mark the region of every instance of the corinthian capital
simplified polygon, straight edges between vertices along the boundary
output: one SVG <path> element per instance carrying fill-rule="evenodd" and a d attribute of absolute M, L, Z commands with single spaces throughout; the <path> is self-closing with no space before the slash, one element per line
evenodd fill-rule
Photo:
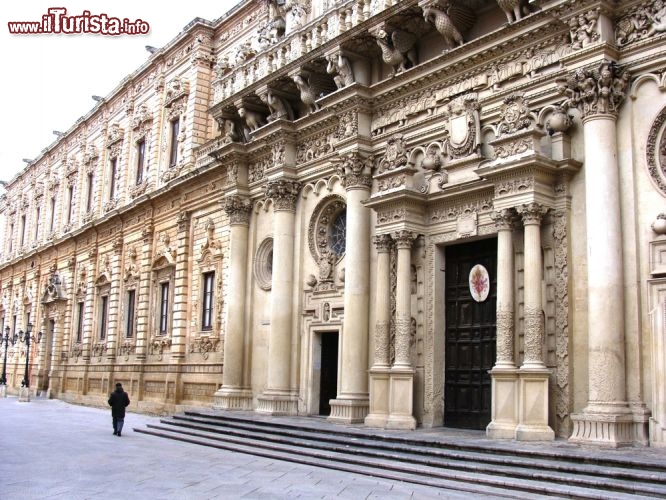
<path fill-rule="evenodd" d="M 491 215 L 491 217 L 495 224 L 495 226 L 498 231 L 503 230 L 512 230 L 514 226 L 516 219 L 516 213 L 514 209 L 509 208 L 493 212 Z"/>
<path fill-rule="evenodd" d="M 531 202 L 533 203 L 524 204 L 516 208 L 518 212 L 521 215 L 524 225 L 534 224 L 539 225 L 543 217 L 547 212 L 549 208 L 535 202 Z"/>
<path fill-rule="evenodd" d="M 251 208 L 251 203 L 249 199 L 236 195 L 226 197 L 223 201 L 223 207 L 230 220 L 230 224 L 248 225 Z"/>
<path fill-rule="evenodd" d="M 370 189 L 372 184 L 372 177 L 373 157 L 364 155 L 356 151 L 341 157 L 342 161 L 337 168 L 338 174 L 340 175 L 343 185 L 348 189 Z"/>
<path fill-rule="evenodd" d="M 579 68 L 571 75 L 557 80 L 560 93 L 567 97 L 562 106 L 566 108 L 578 108 L 581 112 L 584 119 L 595 115 L 604 114 L 616 115 L 625 97 L 630 78 L 629 72 L 619 67 L 614 61 L 603 60 L 597 68 Z"/>
<path fill-rule="evenodd" d="M 391 236 L 387 234 L 382 234 L 380 235 L 376 235 L 373 240 L 376 247 L 378 253 L 385 253 L 389 251 L 393 242 Z"/>
<path fill-rule="evenodd" d="M 405 230 L 401 230 L 392 233 L 391 235 L 398 249 L 402 248 L 411 249 L 414 241 L 419 235 L 411 231 Z"/>
<path fill-rule="evenodd" d="M 281 179 L 277 180 L 269 181 L 266 186 L 266 198 L 270 198 L 273 199 L 275 210 L 280 211 L 290 211 L 294 212 L 298 195 L 301 188 L 301 183 L 297 181 Z"/>

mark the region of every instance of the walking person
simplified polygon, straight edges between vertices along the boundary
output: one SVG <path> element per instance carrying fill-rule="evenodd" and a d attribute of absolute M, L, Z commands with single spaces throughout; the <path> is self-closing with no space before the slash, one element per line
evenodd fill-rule
<path fill-rule="evenodd" d="M 119 381 L 116 386 L 115 390 L 111 395 L 108 401 L 109 406 L 112 408 L 112 415 L 114 434 L 120 437 L 124 422 L 125 413 L 125 409 L 130 403 L 128 395 L 123 389 L 122 385 Z"/>

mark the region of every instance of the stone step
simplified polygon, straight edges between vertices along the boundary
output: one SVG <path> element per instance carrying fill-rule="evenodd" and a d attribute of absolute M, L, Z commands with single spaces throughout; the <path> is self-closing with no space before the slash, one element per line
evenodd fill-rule
<path fill-rule="evenodd" d="M 635 500 L 646 496 L 596 490 L 565 485 L 553 485 L 546 482 L 530 481 L 487 474 L 471 474 L 399 463 L 395 461 L 387 460 L 383 463 L 352 455 L 342 455 L 333 453 L 305 451 L 295 446 L 293 450 L 283 447 L 275 448 L 262 441 L 232 440 L 222 439 L 217 433 L 191 432 L 150 425 L 146 428 L 134 430 L 146 434 L 231 451 L 269 458 L 381 478 L 406 482 L 456 491 L 460 491 L 497 498 L 529 499 L 552 498 L 574 498 L 604 500 Z"/>
<path fill-rule="evenodd" d="M 252 438 L 279 445 L 296 445 L 301 447 L 327 450 L 378 458 L 388 458 L 405 462 L 442 467 L 458 470 L 483 472 L 491 468 L 495 474 L 531 479 L 546 480 L 569 484 L 597 487 L 601 485 L 608 489 L 650 495 L 666 492 L 666 474 L 619 467 L 607 467 L 541 459 L 501 456 L 473 451 L 450 450 L 419 445 L 406 445 L 402 443 L 378 443 L 368 439 L 358 438 L 351 439 L 308 432 L 295 431 L 267 432 L 266 427 L 254 427 L 249 424 L 240 429 L 236 426 L 228 427 L 224 424 L 199 417 L 177 417 L 161 420 L 164 424 L 203 431 L 207 431 L 243 439 Z"/>

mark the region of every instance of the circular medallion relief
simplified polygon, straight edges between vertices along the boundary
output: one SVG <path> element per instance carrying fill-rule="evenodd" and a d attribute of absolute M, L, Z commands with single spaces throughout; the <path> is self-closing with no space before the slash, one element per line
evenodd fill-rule
<path fill-rule="evenodd" d="M 335 195 L 326 198 L 317 205 L 314 211 L 310 222 L 308 238 L 310 250 L 315 261 L 320 262 L 322 258 L 332 254 L 334 262 L 338 262 L 344 254 L 346 249 L 346 204 L 343 197 Z"/>
<path fill-rule="evenodd" d="M 473 266 L 469 275 L 469 288 L 473 299 L 477 302 L 482 302 L 486 300 L 488 296 L 490 288 L 490 281 L 488 271 L 484 266 L 478 264 Z"/>
<path fill-rule="evenodd" d="M 647 164 L 650 177 L 655 185 L 662 194 L 666 196 L 666 108 L 663 108 L 655 120 L 648 135 L 647 146 Z"/>
<path fill-rule="evenodd" d="M 259 287 L 263 290 L 267 291 L 271 289 L 272 281 L 273 257 L 273 238 L 270 237 L 263 240 L 256 252 L 253 266 L 255 278 Z"/>

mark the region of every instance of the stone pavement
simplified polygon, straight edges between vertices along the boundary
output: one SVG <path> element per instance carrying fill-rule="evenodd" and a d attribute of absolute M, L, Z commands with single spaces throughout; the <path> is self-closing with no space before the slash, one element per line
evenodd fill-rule
<path fill-rule="evenodd" d="M 375 499 L 388 500 L 445 498 L 455 500 L 470 499 L 470 493 L 451 491 L 257 457 L 153 437 L 133 432 L 132 428 L 157 422 L 160 418 L 128 412 L 122 437 L 113 436 L 110 410 L 73 405 L 57 400 L 34 398 L 28 403 L 19 403 L 15 396 L 0 399 L 0 500 L 60 499 L 65 500 L 90 499 L 258 499 Z M 474 494 L 475 499 L 484 497 Z"/>

